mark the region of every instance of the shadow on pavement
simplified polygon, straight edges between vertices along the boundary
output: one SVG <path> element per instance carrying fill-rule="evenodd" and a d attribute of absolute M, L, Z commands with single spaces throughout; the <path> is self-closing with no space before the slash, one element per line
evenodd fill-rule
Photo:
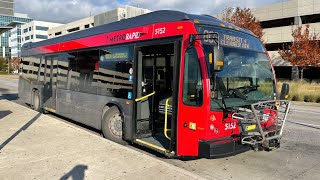
<path fill-rule="evenodd" d="M 69 179 L 70 177 L 74 180 L 82 180 L 84 179 L 85 171 L 86 170 L 88 169 L 88 166 L 84 165 L 78 165 L 76 166 L 71 170 L 59 179 L 62 180 Z"/>
<path fill-rule="evenodd" d="M 18 94 L 17 93 L 13 93 L 11 94 L 0 94 L 0 101 L 2 99 L 6 99 L 12 101 L 13 100 L 17 100 L 18 98 Z"/>
<path fill-rule="evenodd" d="M 0 145 L 0 150 L 1 150 L 9 143 L 18 135 L 19 135 L 20 132 L 26 130 L 31 125 L 40 117 L 42 113 L 39 113 L 29 121 L 17 131 L 12 135 L 5 141 Z"/>
<path fill-rule="evenodd" d="M 1 119 L 12 113 L 12 111 L 8 110 L 3 110 L 5 111 L 0 111 L 0 119 Z"/>

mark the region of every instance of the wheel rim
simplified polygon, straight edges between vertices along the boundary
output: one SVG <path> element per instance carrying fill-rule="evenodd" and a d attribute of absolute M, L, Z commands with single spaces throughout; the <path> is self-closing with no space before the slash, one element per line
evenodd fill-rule
<path fill-rule="evenodd" d="M 34 104 L 34 109 L 38 110 L 37 109 L 39 108 L 39 99 L 38 95 L 35 95 Z"/>
<path fill-rule="evenodd" d="M 116 114 L 110 119 L 109 123 L 110 121 L 110 127 L 109 125 L 110 130 L 114 135 L 118 137 L 122 137 L 122 119 L 120 115 L 121 114 Z"/>

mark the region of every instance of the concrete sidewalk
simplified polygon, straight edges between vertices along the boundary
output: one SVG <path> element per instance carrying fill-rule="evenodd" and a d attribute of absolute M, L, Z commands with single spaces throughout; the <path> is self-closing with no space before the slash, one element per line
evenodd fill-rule
<path fill-rule="evenodd" d="M 201 179 L 201 177 L 172 165 L 126 147 L 112 142 L 91 133 L 29 109 L 6 100 L 0 100 L 0 179 L 69 179 L 72 177 L 74 179 L 153 179 Z"/>

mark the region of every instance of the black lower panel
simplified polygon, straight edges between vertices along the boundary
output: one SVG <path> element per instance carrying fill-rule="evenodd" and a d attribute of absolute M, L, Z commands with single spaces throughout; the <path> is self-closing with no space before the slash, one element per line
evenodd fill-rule
<path fill-rule="evenodd" d="M 236 141 L 232 138 L 228 138 L 226 139 L 212 140 L 204 141 L 200 141 L 199 144 L 199 155 L 200 157 L 209 158 L 218 158 L 232 155 L 246 151 L 250 150 L 252 148 L 248 145 L 244 145 L 242 144 L 238 141 Z"/>

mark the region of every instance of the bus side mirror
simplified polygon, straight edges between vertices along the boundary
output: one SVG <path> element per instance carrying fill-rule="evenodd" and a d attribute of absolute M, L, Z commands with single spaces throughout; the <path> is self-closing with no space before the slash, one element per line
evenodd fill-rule
<path fill-rule="evenodd" d="M 218 46 L 214 46 L 213 51 L 213 56 L 212 58 L 212 53 L 209 54 L 209 60 L 211 68 L 213 72 L 218 72 L 222 70 L 223 70 L 224 62 L 224 53 L 223 48 Z"/>
<path fill-rule="evenodd" d="M 280 100 L 284 100 L 288 99 L 289 93 L 289 84 L 288 83 L 284 83 L 283 82 L 280 96 Z"/>

